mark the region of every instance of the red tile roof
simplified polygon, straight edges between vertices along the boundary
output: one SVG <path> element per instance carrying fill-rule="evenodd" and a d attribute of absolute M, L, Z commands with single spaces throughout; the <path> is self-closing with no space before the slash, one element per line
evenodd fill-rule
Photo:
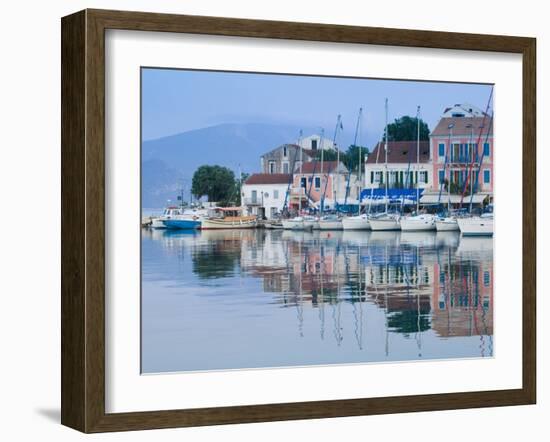
<path fill-rule="evenodd" d="M 413 141 L 393 141 L 388 142 L 388 163 L 417 163 L 417 140 Z M 376 146 L 372 153 L 369 154 L 367 160 L 367 164 L 381 164 L 385 162 L 384 142 L 379 142 Z M 420 141 L 420 156 L 419 163 L 427 163 L 429 160 L 429 141 Z"/>
<path fill-rule="evenodd" d="M 256 185 L 261 184 L 287 184 L 292 180 L 292 175 L 288 174 L 271 174 L 259 173 L 252 175 L 246 180 L 244 184 L 252 184 Z"/>
<path fill-rule="evenodd" d="M 470 135 L 473 127 L 473 131 L 474 138 L 478 138 L 480 135 L 484 138 L 489 130 L 489 135 L 493 135 L 493 131 L 491 121 L 491 117 L 453 117 L 451 118 L 442 118 L 430 135 L 433 136 L 449 136 L 450 131 L 449 126 L 450 124 L 454 124 L 452 131 L 453 136 L 456 135 Z"/>
<path fill-rule="evenodd" d="M 321 161 L 312 161 L 310 162 L 304 162 L 302 166 L 302 173 L 307 174 L 311 174 L 315 172 L 316 175 L 321 173 Z M 323 174 L 332 172 L 336 170 L 337 166 L 337 161 L 323 161 Z M 299 173 L 299 166 L 297 166 L 295 173 Z"/>

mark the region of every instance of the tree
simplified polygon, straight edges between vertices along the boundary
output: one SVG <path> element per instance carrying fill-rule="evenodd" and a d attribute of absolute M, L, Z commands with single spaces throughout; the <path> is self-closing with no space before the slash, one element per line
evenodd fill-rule
<path fill-rule="evenodd" d="M 192 193 L 197 199 L 207 195 L 209 201 L 221 202 L 229 200 L 234 192 L 236 182 L 234 173 L 228 168 L 216 165 L 212 166 L 208 165 L 202 165 L 195 172 L 192 179 Z"/>
<path fill-rule="evenodd" d="M 350 145 L 347 150 L 345 154 L 345 163 L 346 167 L 350 168 L 350 171 L 355 172 L 358 170 L 358 165 L 364 163 L 365 157 L 369 152 L 368 148 L 364 146 L 354 145 Z M 361 157 L 359 160 L 359 150 L 361 150 Z"/>
<path fill-rule="evenodd" d="M 324 151 L 323 156 L 323 161 L 336 161 L 338 158 L 338 152 L 334 149 L 328 149 Z M 340 162 L 346 164 L 347 164 L 347 160 L 345 152 L 340 151 Z M 321 150 L 318 150 L 315 155 L 315 157 L 317 161 L 321 161 Z"/>
<path fill-rule="evenodd" d="M 403 116 L 387 126 L 388 135 L 388 141 L 411 141 L 417 139 L 417 117 Z M 429 129 L 426 123 L 420 118 L 420 140 L 429 140 Z M 385 138 L 385 130 L 384 132 L 384 140 Z"/>

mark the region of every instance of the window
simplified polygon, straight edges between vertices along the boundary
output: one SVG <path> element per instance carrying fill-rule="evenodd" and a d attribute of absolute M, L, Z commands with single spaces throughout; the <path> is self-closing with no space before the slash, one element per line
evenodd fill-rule
<path fill-rule="evenodd" d="M 312 139 L 311 142 L 311 149 L 313 150 L 317 150 L 317 141 L 316 139 Z"/>
<path fill-rule="evenodd" d="M 444 182 L 445 178 L 445 175 L 444 170 L 440 169 L 438 172 L 438 176 L 439 182 L 440 184 Z"/>
<path fill-rule="evenodd" d="M 257 201 L 257 192 L 256 190 L 252 190 L 251 195 L 252 203 L 256 203 Z"/>
<path fill-rule="evenodd" d="M 484 271 L 484 285 L 485 287 L 489 287 L 490 283 L 490 275 L 488 271 Z"/>
<path fill-rule="evenodd" d="M 428 178 L 428 172 L 426 171 L 421 171 L 420 174 L 420 183 L 427 184 Z"/>
<path fill-rule="evenodd" d="M 443 143 L 439 143 L 439 151 L 438 153 L 439 157 L 444 157 L 445 155 L 445 144 Z"/>
<path fill-rule="evenodd" d="M 302 177 L 300 180 L 300 187 L 305 188 L 306 188 L 307 182 L 305 177 Z"/>
<path fill-rule="evenodd" d="M 269 172 L 270 174 L 274 174 L 275 172 L 276 163 L 274 161 L 270 161 L 269 164 Z"/>
<path fill-rule="evenodd" d="M 374 182 L 374 173 L 372 170 L 370 173 L 370 183 L 373 184 Z"/>
<path fill-rule="evenodd" d="M 490 170 L 484 170 L 483 175 L 485 185 L 490 183 Z"/>
<path fill-rule="evenodd" d="M 284 162 L 283 165 L 283 173 L 288 174 L 289 172 L 289 164 L 288 162 Z"/>
<path fill-rule="evenodd" d="M 321 187 L 321 181 L 320 177 L 315 177 L 315 188 L 318 189 Z"/>
<path fill-rule="evenodd" d="M 284 146 L 283 149 L 283 156 L 286 157 L 288 156 L 288 150 L 287 146 Z"/>
<path fill-rule="evenodd" d="M 277 190 L 273 190 L 273 197 L 274 199 L 278 199 L 279 197 L 279 191 Z"/>
<path fill-rule="evenodd" d="M 485 156 L 489 156 L 490 154 L 490 144 L 488 143 L 484 143 L 483 148 L 483 155 Z"/>

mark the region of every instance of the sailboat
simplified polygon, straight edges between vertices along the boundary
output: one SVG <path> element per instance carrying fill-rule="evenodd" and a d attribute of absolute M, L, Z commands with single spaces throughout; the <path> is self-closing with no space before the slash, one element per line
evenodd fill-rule
<path fill-rule="evenodd" d="M 388 180 L 389 176 L 388 171 L 388 121 L 388 101 L 386 97 L 385 104 L 385 142 L 384 146 L 385 154 L 385 175 L 384 179 L 385 187 L 385 212 L 377 216 L 372 216 L 369 220 L 370 227 L 373 231 L 390 230 L 401 230 L 400 221 L 400 215 L 397 213 L 388 213 L 388 206 L 389 201 L 388 190 Z"/>
<path fill-rule="evenodd" d="M 460 218 L 457 220 L 460 231 L 463 236 L 492 236 L 494 232 L 493 225 L 494 217 L 492 213 L 486 213 L 479 216 Z"/>
<path fill-rule="evenodd" d="M 337 207 L 338 203 L 337 199 L 338 195 L 340 176 L 340 172 L 339 149 L 337 149 L 337 154 L 336 169 L 332 171 L 329 169 L 325 178 L 325 183 L 323 193 L 320 200 L 320 216 L 313 228 L 320 230 L 340 230 L 343 228 L 341 218 L 334 214 L 328 215 L 323 215 L 326 192 L 327 191 L 329 174 L 332 172 L 333 180 L 337 181 L 333 185 L 335 190 L 334 197 L 334 206 Z M 336 148 L 336 142 L 338 131 L 338 129 L 342 127 L 341 115 L 338 115 L 333 138 L 333 147 Z M 324 157 L 323 152 L 321 152 L 321 177 L 323 174 L 323 167 Z"/>
<path fill-rule="evenodd" d="M 284 229 L 295 230 L 309 230 L 313 229 L 314 225 L 316 222 L 315 218 L 308 216 L 298 216 L 291 219 L 282 220 L 282 225 Z"/>
<path fill-rule="evenodd" d="M 370 230 L 370 224 L 368 215 L 359 213 L 355 216 L 349 216 L 342 219 L 342 228 L 345 230 Z M 361 122 L 362 109 L 360 107 L 356 127 L 354 141 L 354 146 L 357 146 L 357 140 L 359 129 L 360 122 Z M 361 147 L 359 147 L 358 176 L 360 183 L 361 181 L 361 173 L 362 162 L 362 156 Z M 349 192 L 349 182 L 351 175 L 351 167 L 350 169 L 348 179 L 348 183 L 346 193 L 346 203 L 347 201 L 347 196 Z M 358 203 L 359 211 L 360 213 L 361 208 L 360 203 L 360 195 L 361 191 L 359 191 L 358 198 Z M 366 171 L 364 175 L 366 177 Z"/>
<path fill-rule="evenodd" d="M 420 106 L 417 106 L 417 156 L 416 175 L 417 177 L 416 182 L 416 214 L 411 216 L 404 217 L 400 219 L 401 231 L 422 231 L 435 230 L 435 216 L 430 214 L 419 214 L 419 209 L 420 191 L 419 187 L 420 167 L 419 163 L 420 157 Z"/>

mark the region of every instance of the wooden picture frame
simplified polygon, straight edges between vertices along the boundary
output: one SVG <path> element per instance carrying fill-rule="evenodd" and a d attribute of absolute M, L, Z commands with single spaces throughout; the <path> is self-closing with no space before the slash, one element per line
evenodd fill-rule
<path fill-rule="evenodd" d="M 84 432 L 97 432 L 317 418 L 530 404 L 536 401 L 536 76 L 536 41 L 532 38 L 332 25 L 98 10 L 85 10 L 62 18 L 62 384 L 62 424 Z M 105 33 L 106 29 L 115 29 L 330 42 L 500 52 L 521 54 L 523 66 L 523 292 L 523 353 L 522 357 L 523 385 L 519 389 L 291 403 L 109 414 L 105 412 L 105 77 Z"/>

